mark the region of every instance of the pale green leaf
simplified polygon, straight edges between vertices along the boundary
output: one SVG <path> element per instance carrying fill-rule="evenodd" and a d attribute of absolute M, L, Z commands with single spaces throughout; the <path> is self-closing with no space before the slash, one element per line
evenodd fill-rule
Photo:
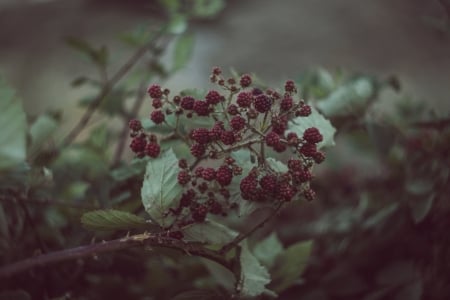
<path fill-rule="evenodd" d="M 1 127 L 0 136 L 0 170 L 10 168 L 17 165 L 25 160 L 26 156 L 26 117 L 20 101 L 15 97 L 15 93 L 12 89 L 8 87 L 4 80 L 0 76 L 0 129 Z"/>
<path fill-rule="evenodd" d="M 277 172 L 284 173 L 288 171 L 288 167 L 283 163 L 282 162 L 275 159 L 271 157 L 270 157 L 266 159 L 266 160 L 271 168 L 275 171 Z"/>
<path fill-rule="evenodd" d="M 269 286 L 269 288 L 279 293 L 299 281 L 302 274 L 305 269 L 310 257 L 313 242 L 309 240 L 310 241 L 303 241 L 292 245 L 278 255 L 271 271 L 273 280 Z"/>
<path fill-rule="evenodd" d="M 262 264 L 268 268 L 271 268 L 275 262 L 276 257 L 284 250 L 284 248 L 277 236 L 277 235 L 274 231 L 273 233 L 261 241 L 256 244 L 253 250 L 254 254 Z"/>
<path fill-rule="evenodd" d="M 185 67 L 192 55 L 193 50 L 194 46 L 194 36 L 191 34 L 184 34 L 177 39 L 175 43 L 174 51 L 173 56 L 173 71 L 176 71 Z"/>
<path fill-rule="evenodd" d="M 239 234 L 224 225 L 218 223 L 211 220 L 206 221 L 202 223 L 191 224 L 181 229 L 184 234 L 184 240 L 192 240 L 198 242 L 209 244 L 215 244 L 222 245 L 230 242 Z"/>
<path fill-rule="evenodd" d="M 239 282 L 240 290 L 241 295 L 245 297 L 254 297 L 263 294 L 266 290 L 266 286 L 271 280 L 269 272 L 267 270 L 250 251 L 245 240 L 241 245 L 240 260 L 241 273 Z"/>
<path fill-rule="evenodd" d="M 39 149 L 46 140 L 55 132 L 58 127 L 58 123 L 55 119 L 50 116 L 46 115 L 41 115 L 31 126 L 29 131 L 31 138 L 31 142 L 30 153 L 32 153 Z"/>
<path fill-rule="evenodd" d="M 180 170 L 178 164 L 178 160 L 171 148 L 161 153 L 159 157 L 148 162 L 141 192 L 141 196 L 144 207 L 147 212 L 155 222 L 164 227 L 170 224 L 173 220 L 173 216 L 165 216 L 169 209 L 177 201 L 183 190 L 181 185 L 178 184 L 177 177 Z"/>
<path fill-rule="evenodd" d="M 288 123 L 288 130 L 296 133 L 301 138 L 306 129 L 313 127 L 315 127 L 319 130 L 323 137 L 323 141 L 317 144 L 319 149 L 325 147 L 334 146 L 334 135 L 336 130 L 330 122 L 314 108 L 312 108 L 312 113 L 307 117 L 299 117 L 295 118 Z"/>
<path fill-rule="evenodd" d="M 185 32 L 187 28 L 188 24 L 185 16 L 183 15 L 178 14 L 174 14 L 171 18 L 170 23 L 169 21 L 168 29 L 169 33 L 174 34 L 181 34 Z"/>
<path fill-rule="evenodd" d="M 85 213 L 81 218 L 82 224 L 87 228 L 93 230 L 124 230 L 136 228 L 142 228 L 147 224 L 145 220 L 141 217 L 135 215 L 128 212 L 116 210 L 98 210 Z"/>
<path fill-rule="evenodd" d="M 193 13 L 194 16 L 202 18 L 211 18 L 215 16 L 221 11 L 224 9 L 225 5 L 225 1 L 223 0 L 195 0 L 194 2 Z"/>

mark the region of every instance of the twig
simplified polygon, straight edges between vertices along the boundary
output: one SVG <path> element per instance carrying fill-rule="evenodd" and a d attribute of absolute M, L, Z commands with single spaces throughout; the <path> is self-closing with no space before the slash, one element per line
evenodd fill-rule
<path fill-rule="evenodd" d="M 111 91 L 114 85 L 116 85 L 132 68 L 141 58 L 148 50 L 154 48 L 158 40 L 164 32 L 164 30 L 160 30 L 152 40 L 147 44 L 137 50 L 134 54 L 103 86 L 103 87 L 99 93 L 89 105 L 84 114 L 76 125 L 69 133 L 64 139 L 61 145 L 63 147 L 65 147 L 72 143 L 73 141 L 83 129 L 87 124 L 97 109 L 100 105 L 102 101 Z"/>
<path fill-rule="evenodd" d="M 232 267 L 230 262 L 225 259 L 221 254 L 216 251 L 205 248 L 201 244 L 193 242 L 188 243 L 183 241 L 161 236 L 157 234 L 144 233 L 110 241 L 105 241 L 89 245 L 53 252 L 46 254 L 33 257 L 4 266 L 0 268 L 0 278 L 7 278 L 28 270 L 38 267 L 47 266 L 66 261 L 89 257 L 93 257 L 99 254 L 104 253 L 117 251 L 134 247 L 142 247 L 149 246 L 170 248 L 187 253 L 209 259 L 218 263 L 229 269 Z"/>
<path fill-rule="evenodd" d="M 223 246 L 219 251 L 219 253 L 223 255 L 230 251 L 232 249 L 236 247 L 242 241 L 264 226 L 264 225 L 274 217 L 281 208 L 283 204 L 284 203 L 280 201 L 277 205 L 274 210 L 270 215 L 265 218 L 251 229 L 245 233 L 243 233 L 239 234 L 236 238 L 229 243 Z"/>
<path fill-rule="evenodd" d="M 411 124 L 411 125 L 415 127 L 432 129 L 441 130 L 448 126 L 450 126 L 450 118 L 446 118 L 448 119 L 440 119 L 436 120 L 426 121 L 415 122 Z"/>

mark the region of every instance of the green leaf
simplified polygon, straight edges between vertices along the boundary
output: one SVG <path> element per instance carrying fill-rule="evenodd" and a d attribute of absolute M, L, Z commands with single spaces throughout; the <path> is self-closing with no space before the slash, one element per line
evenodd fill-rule
<path fill-rule="evenodd" d="M 109 93 L 106 97 L 102 99 L 98 109 L 102 112 L 110 116 L 114 116 L 122 114 L 125 111 L 124 106 L 125 99 L 129 96 L 129 92 L 122 88 L 116 88 Z M 87 97 L 80 100 L 79 103 L 83 108 L 91 104 L 97 98 L 93 97 Z"/>
<path fill-rule="evenodd" d="M 219 223 L 209 220 L 202 223 L 191 224 L 181 229 L 184 234 L 185 240 L 192 240 L 198 242 L 209 244 L 223 245 L 232 241 L 238 234 L 238 233 L 223 225 Z"/>
<path fill-rule="evenodd" d="M 334 135 L 336 130 L 330 122 L 313 107 L 311 114 L 307 117 L 299 117 L 295 118 L 288 123 L 288 130 L 295 132 L 300 137 L 302 137 L 305 130 L 312 127 L 315 127 L 319 130 L 323 137 L 323 141 L 318 144 L 318 149 L 325 147 L 334 146 Z"/>
<path fill-rule="evenodd" d="M 85 213 L 81 218 L 82 224 L 87 228 L 93 230 L 104 230 L 102 231 L 140 228 L 144 227 L 146 223 L 145 219 L 125 211 L 114 210 L 98 210 Z"/>
<path fill-rule="evenodd" d="M 287 165 L 286 165 L 280 161 L 277 160 L 271 157 L 270 157 L 266 159 L 266 160 L 269 165 L 274 171 L 283 173 L 288 171 L 288 169 Z"/>
<path fill-rule="evenodd" d="M 26 156 L 26 117 L 21 102 L 15 96 L 15 92 L 7 86 L 6 82 L 0 77 L 0 146 L 0 171 L 4 169 L 8 169 L 17 165 L 25 160 Z"/>
<path fill-rule="evenodd" d="M 224 299 L 222 300 L 229 299 L 222 294 L 217 292 L 217 291 L 205 289 L 201 289 L 197 290 L 192 290 L 183 292 L 179 294 L 172 298 L 172 300 L 213 300 L 217 299 L 219 300 Z"/>
<path fill-rule="evenodd" d="M 194 46 L 194 36 L 191 34 L 185 34 L 181 36 L 176 40 L 175 45 L 173 56 L 173 71 L 181 70 L 184 66 L 185 67 L 192 55 Z"/>
<path fill-rule="evenodd" d="M 218 13 L 224 9 L 225 5 L 225 1 L 223 0 L 195 0 L 194 2 L 194 6 L 192 12 L 193 16 L 201 18 L 211 18 L 215 17 Z"/>
<path fill-rule="evenodd" d="M 181 185 L 178 184 L 177 177 L 180 170 L 178 164 L 178 160 L 171 148 L 161 153 L 159 157 L 148 162 L 141 192 L 141 196 L 144 207 L 154 221 L 163 227 L 165 227 L 173 221 L 173 216 L 165 216 L 169 209 L 177 201 L 183 190 Z"/>
<path fill-rule="evenodd" d="M 100 66 L 104 67 L 107 64 L 109 55 L 106 46 L 103 46 L 98 49 L 95 48 L 85 40 L 81 39 L 81 38 L 69 36 L 64 39 L 67 45 L 76 50 L 82 53 L 88 57 L 93 62 Z"/>
<path fill-rule="evenodd" d="M 274 267 L 271 271 L 273 280 L 269 286 L 270 289 L 275 291 L 278 293 L 284 290 L 299 281 L 301 276 L 307 265 L 311 253 L 313 241 L 309 240 L 307 241 L 303 241 L 292 245 L 277 256 Z"/>
<path fill-rule="evenodd" d="M 159 0 L 160 3 L 165 7 L 168 12 L 173 13 L 177 12 L 180 8 L 180 6 L 181 2 L 178 0 Z"/>
<path fill-rule="evenodd" d="M 130 163 L 130 164 L 119 167 L 115 169 L 110 172 L 111 177 L 118 182 L 126 180 L 132 177 L 142 173 L 143 174 L 145 170 L 147 162 L 147 160 L 138 158 L 134 158 Z"/>
<path fill-rule="evenodd" d="M 141 120 L 142 125 L 145 130 L 146 131 L 154 133 L 157 133 L 165 135 L 172 133 L 174 132 L 173 128 L 175 128 L 176 121 L 176 117 L 173 114 L 166 116 L 165 121 L 168 123 L 156 124 L 149 118 L 148 117 Z"/>
<path fill-rule="evenodd" d="M 250 251 L 245 240 L 241 245 L 240 260 L 240 264 L 241 272 L 239 282 L 241 295 L 245 297 L 254 297 L 263 294 L 266 290 L 266 286 L 271 280 L 269 272 L 267 270 Z"/>
<path fill-rule="evenodd" d="M 58 127 L 58 123 L 55 119 L 48 115 L 41 115 L 30 127 L 29 131 L 31 138 L 31 145 L 29 151 L 31 154 L 38 150 L 47 139 L 55 132 Z"/>
<path fill-rule="evenodd" d="M 274 232 L 259 243 L 257 243 L 253 250 L 254 254 L 263 265 L 270 269 L 274 265 L 276 257 L 281 254 L 284 248 L 277 236 L 278 235 Z"/>
<path fill-rule="evenodd" d="M 356 112 L 362 109 L 369 101 L 376 91 L 376 89 L 374 81 L 366 77 L 361 77 L 340 87 L 333 92 L 327 97 L 321 100 L 317 104 L 317 106 L 322 113 L 326 116 L 345 116 Z"/>
<path fill-rule="evenodd" d="M 168 25 L 168 32 L 172 34 L 181 34 L 185 32 L 188 26 L 188 24 L 185 16 L 180 14 L 176 14 L 172 15 L 171 19 Z"/>

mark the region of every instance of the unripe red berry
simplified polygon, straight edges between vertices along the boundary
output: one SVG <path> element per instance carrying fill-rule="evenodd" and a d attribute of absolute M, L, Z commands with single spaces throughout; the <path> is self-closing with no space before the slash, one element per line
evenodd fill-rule
<path fill-rule="evenodd" d="M 152 106 L 156 109 L 161 108 L 162 106 L 162 100 L 159 98 L 156 98 L 152 99 Z"/>
<path fill-rule="evenodd" d="M 246 107 L 250 107 L 251 103 L 252 103 L 253 97 L 251 93 L 249 92 L 242 92 L 238 94 L 237 97 L 236 103 L 241 107 L 245 108 Z"/>
<path fill-rule="evenodd" d="M 312 127 L 307 129 L 306 129 L 303 135 L 303 139 L 309 143 L 311 143 L 315 144 L 320 142 L 323 140 L 323 136 L 322 136 L 319 131 L 316 127 Z"/>
<path fill-rule="evenodd" d="M 221 204 L 216 201 L 215 201 L 212 199 L 210 199 L 214 201 L 212 201 L 208 203 L 209 207 L 209 212 L 216 215 L 224 213 L 223 212 L 223 208 Z"/>
<path fill-rule="evenodd" d="M 215 75 L 219 75 L 223 72 L 222 71 L 220 67 L 214 67 L 212 71 L 212 74 Z"/>
<path fill-rule="evenodd" d="M 234 104 L 230 104 L 227 109 L 228 114 L 232 115 L 236 115 L 239 114 L 239 110 L 237 106 Z"/>
<path fill-rule="evenodd" d="M 181 100 L 180 105 L 183 109 L 188 110 L 192 110 L 194 107 L 195 99 L 191 96 L 184 96 Z"/>
<path fill-rule="evenodd" d="M 315 199 L 316 195 L 316 194 L 312 189 L 308 189 L 303 192 L 303 196 L 304 196 L 306 200 L 311 201 Z"/>
<path fill-rule="evenodd" d="M 208 181 L 211 181 L 215 179 L 216 175 L 216 171 L 212 168 L 208 167 L 209 168 L 205 168 L 202 172 L 202 178 Z"/>
<path fill-rule="evenodd" d="M 270 110 L 272 104 L 272 100 L 267 96 L 263 94 L 261 94 L 256 97 L 254 101 L 254 106 L 257 111 L 261 113 L 264 113 Z"/>
<path fill-rule="evenodd" d="M 152 121 L 156 124 L 160 124 L 160 123 L 164 122 L 165 118 L 165 117 L 164 113 L 160 110 L 156 110 L 152 112 L 150 117 Z"/>
<path fill-rule="evenodd" d="M 206 151 L 206 147 L 202 144 L 195 143 L 190 147 L 190 151 L 193 156 L 198 158 L 204 155 Z"/>
<path fill-rule="evenodd" d="M 196 142 L 200 144 L 206 144 L 210 142 L 209 130 L 205 128 L 196 128 L 191 132 L 190 137 Z"/>
<path fill-rule="evenodd" d="M 314 161 L 318 164 L 322 163 L 325 159 L 325 154 L 323 152 L 317 151 L 314 155 L 313 157 Z"/>
<path fill-rule="evenodd" d="M 142 125 L 140 121 L 136 119 L 133 119 L 129 121 L 129 125 L 128 123 L 130 129 L 134 131 L 138 131 L 142 129 Z"/>
<path fill-rule="evenodd" d="M 147 142 L 145 138 L 138 136 L 139 137 L 135 137 L 131 142 L 130 147 L 133 152 L 138 153 L 142 152 L 144 151 L 147 144 Z"/>
<path fill-rule="evenodd" d="M 186 185 L 190 181 L 191 177 L 188 171 L 183 170 L 179 172 L 177 177 L 178 183 L 182 185 Z"/>
<path fill-rule="evenodd" d="M 235 130 L 238 131 L 244 128 L 246 124 L 246 120 L 242 117 L 238 115 L 233 117 L 230 122 L 230 126 Z"/>
<path fill-rule="evenodd" d="M 231 182 L 233 177 L 232 170 L 232 169 L 227 166 L 223 165 L 219 167 L 216 172 L 216 181 L 222 186 L 228 186 Z"/>
<path fill-rule="evenodd" d="M 246 87 L 250 86 L 252 82 L 252 79 L 250 75 L 249 74 L 246 74 L 242 75 L 240 79 L 240 83 L 241 87 L 245 88 Z"/>
<path fill-rule="evenodd" d="M 272 147 L 280 143 L 280 136 L 276 133 L 272 131 L 268 133 L 267 133 L 265 137 L 265 141 L 267 145 L 268 146 Z"/>
<path fill-rule="evenodd" d="M 252 193 L 253 195 L 257 189 L 258 182 L 256 176 L 250 175 L 248 175 L 241 180 L 240 185 L 241 194 L 243 198 L 247 200 L 251 200 L 252 197 Z"/>
<path fill-rule="evenodd" d="M 205 97 L 207 103 L 213 105 L 217 104 L 223 100 L 224 99 L 222 95 L 220 95 L 217 91 L 213 90 L 211 91 L 209 91 Z"/>
<path fill-rule="evenodd" d="M 281 153 L 287 150 L 287 148 L 286 144 L 285 144 L 280 141 L 280 142 L 274 145 L 273 148 L 276 152 Z"/>
<path fill-rule="evenodd" d="M 259 183 L 261 187 L 263 190 L 264 191 L 270 194 L 274 194 L 277 192 L 278 184 L 277 178 L 276 176 L 271 174 L 267 174 L 260 179 Z"/>
<path fill-rule="evenodd" d="M 296 111 L 296 116 L 300 116 L 304 117 L 309 116 L 312 112 L 311 108 L 310 106 L 305 104 L 306 105 L 303 105 L 300 109 Z"/>
<path fill-rule="evenodd" d="M 231 145 L 236 142 L 235 136 L 233 131 L 223 131 L 221 135 L 220 139 L 224 145 Z"/>
<path fill-rule="evenodd" d="M 288 161 L 287 165 L 289 170 L 292 172 L 298 171 L 302 171 L 304 167 L 303 163 L 302 161 L 298 159 L 290 158 Z"/>
<path fill-rule="evenodd" d="M 156 143 L 152 142 L 148 144 L 147 145 L 145 151 L 147 155 L 153 158 L 155 158 L 160 154 L 161 148 L 160 150 L 160 145 Z"/>
<path fill-rule="evenodd" d="M 192 212 L 192 216 L 193 220 L 199 223 L 204 221 L 208 212 L 208 207 L 204 204 L 199 204 Z"/>
<path fill-rule="evenodd" d="M 184 235 L 183 232 L 179 231 L 170 231 L 168 234 L 169 237 L 175 239 L 179 240 L 183 239 Z"/>
<path fill-rule="evenodd" d="M 291 201 L 296 192 L 296 190 L 293 186 L 286 182 L 284 182 L 280 184 L 279 193 L 280 198 L 285 201 Z"/>
<path fill-rule="evenodd" d="M 283 98 L 280 103 L 280 108 L 282 111 L 286 111 L 290 110 L 293 106 L 293 100 L 292 98 L 288 96 Z"/>
<path fill-rule="evenodd" d="M 209 110 L 209 104 L 205 101 L 199 100 L 194 101 L 193 110 L 196 112 L 198 116 L 208 116 L 210 111 Z"/>
<path fill-rule="evenodd" d="M 304 144 L 303 144 L 300 149 L 300 153 L 301 153 L 306 157 L 314 157 L 314 156 L 317 151 L 317 149 L 316 144 L 308 143 Z"/>
<path fill-rule="evenodd" d="M 217 121 L 214 125 L 209 132 L 209 136 L 211 140 L 216 141 L 214 140 L 219 140 L 223 131 L 224 131 L 224 126 L 222 121 Z"/>
<path fill-rule="evenodd" d="M 163 92 L 160 85 L 156 84 L 153 84 L 148 87 L 147 92 L 151 98 L 161 98 L 163 94 Z"/>
<path fill-rule="evenodd" d="M 188 168 L 188 164 L 186 160 L 187 159 L 180 159 L 178 162 L 178 166 L 182 169 L 186 169 Z"/>
<path fill-rule="evenodd" d="M 292 174 L 293 180 L 297 182 L 298 183 L 303 183 L 311 180 L 312 179 L 312 175 L 308 169 L 304 169 L 300 171 L 296 171 L 292 172 Z"/>
<path fill-rule="evenodd" d="M 276 116 L 278 117 L 273 117 L 271 121 L 272 129 L 275 132 L 281 135 L 283 135 L 286 130 L 287 130 L 288 124 L 288 120 L 287 116 Z"/>
<path fill-rule="evenodd" d="M 295 92 L 296 90 L 295 84 L 294 81 L 290 80 L 288 80 L 287 82 L 286 80 L 285 86 L 285 88 L 284 86 L 286 92 Z"/>

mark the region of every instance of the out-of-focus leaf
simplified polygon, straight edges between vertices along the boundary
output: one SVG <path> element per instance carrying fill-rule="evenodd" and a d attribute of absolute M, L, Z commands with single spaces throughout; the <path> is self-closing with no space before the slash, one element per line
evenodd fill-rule
<path fill-rule="evenodd" d="M 0 204 L 0 239 L 2 239 L 9 240 L 9 236 L 8 223 L 5 212 L 1 203 Z"/>
<path fill-rule="evenodd" d="M 414 196 L 408 197 L 408 203 L 412 217 L 416 223 L 420 223 L 428 214 L 430 212 L 433 205 L 434 201 L 436 195 L 433 192 L 431 195 L 419 197 L 418 196 Z"/>
<path fill-rule="evenodd" d="M 263 240 L 256 244 L 253 250 L 254 254 L 263 265 L 270 269 L 273 265 L 277 256 L 283 252 L 284 248 L 277 236 L 278 235 L 274 232 Z"/>
<path fill-rule="evenodd" d="M 328 294 L 335 296 L 344 297 L 342 296 L 348 297 L 352 295 L 356 295 L 367 290 L 369 285 L 364 281 L 363 277 L 356 273 L 352 270 L 345 267 L 338 267 L 333 270 L 324 276 L 322 283 Z"/>
<path fill-rule="evenodd" d="M 33 153 L 38 150 L 42 145 L 55 131 L 58 127 L 58 123 L 55 119 L 48 115 L 41 115 L 30 127 L 29 131 L 31 138 L 31 145 L 28 152 Z"/>
<path fill-rule="evenodd" d="M 210 220 L 206 221 L 201 223 L 192 224 L 182 228 L 182 232 L 184 233 L 184 240 L 191 240 L 203 243 L 209 244 L 213 244 L 222 245 L 230 242 L 239 234 L 224 225 Z"/>
<path fill-rule="evenodd" d="M 119 167 L 115 169 L 110 172 L 111 177 L 118 182 L 123 181 L 137 175 L 145 172 L 145 170 L 148 160 L 135 158 L 129 164 Z"/>
<path fill-rule="evenodd" d="M 311 241 L 303 241 L 298 243 L 297 243 L 290 246 L 277 256 L 273 267 L 271 271 L 272 277 L 272 281 L 269 286 L 270 289 L 278 293 L 279 293 L 297 282 L 300 282 L 300 277 L 307 265 L 312 248 L 313 242 Z"/>
<path fill-rule="evenodd" d="M 370 228 L 375 226 L 386 220 L 389 217 L 398 209 L 399 205 L 398 203 L 393 203 L 381 209 L 374 214 L 369 217 L 364 221 L 363 226 L 365 228 Z"/>
<path fill-rule="evenodd" d="M 191 34 L 185 34 L 181 36 L 176 40 L 175 45 L 173 56 L 173 71 L 176 71 L 182 69 L 188 62 L 192 55 L 193 50 L 194 46 L 194 36 Z"/>
<path fill-rule="evenodd" d="M 380 156 L 385 157 L 389 154 L 389 151 L 393 145 L 395 141 L 395 128 L 385 125 L 371 121 L 367 121 L 365 124 L 369 136 L 372 143 L 372 147 L 374 147 L 377 151 Z"/>
<path fill-rule="evenodd" d="M 30 295 L 26 292 L 23 290 L 16 290 L 12 291 L 2 291 L 0 294 L 0 300 L 13 300 L 11 299 L 18 300 L 30 300 L 32 299 Z"/>
<path fill-rule="evenodd" d="M 265 292 L 266 288 L 265 286 L 271 281 L 270 275 L 266 268 L 265 268 L 251 252 L 248 247 L 245 240 L 241 245 L 240 262 L 241 272 L 239 282 L 241 288 L 240 292 L 242 296 L 247 297 L 254 297 L 260 295 Z"/>
<path fill-rule="evenodd" d="M 16 166 L 25 160 L 26 154 L 26 118 L 20 101 L 15 96 L 15 91 L 8 87 L 5 81 L 0 76 L 0 159 L 0 171 L 6 169 Z"/>
<path fill-rule="evenodd" d="M 413 282 L 420 276 L 412 261 L 396 261 L 384 268 L 377 274 L 376 279 L 376 284 L 383 286 L 397 286 L 402 285 Z"/>
<path fill-rule="evenodd" d="M 130 213 L 123 211 L 114 210 L 100 210 L 88 212 L 81 217 L 81 221 L 84 226 L 89 229 L 96 230 L 116 230 L 127 229 L 140 228 L 144 227 L 146 223 L 145 219 Z"/>
<path fill-rule="evenodd" d="M 274 171 L 283 173 L 288 171 L 288 169 L 287 165 L 286 165 L 280 161 L 277 160 L 271 157 L 270 157 L 266 159 L 269 165 Z"/>
<path fill-rule="evenodd" d="M 318 148 L 334 146 L 334 135 L 336 130 L 330 122 L 329 120 L 328 120 L 316 110 L 312 107 L 312 113 L 307 117 L 299 117 L 295 118 L 288 123 L 288 130 L 296 133 L 299 137 L 303 136 L 304 131 L 309 128 L 315 127 L 319 130 L 323 137 L 323 141 L 318 144 Z"/>
<path fill-rule="evenodd" d="M 100 153 L 105 153 L 107 149 L 107 146 L 109 141 L 109 137 L 110 133 L 106 125 L 107 124 L 101 124 L 92 130 L 89 138 L 87 142 L 87 145 L 98 151 Z"/>
<path fill-rule="evenodd" d="M 200 260 L 205 266 L 208 270 L 210 274 L 218 284 L 230 292 L 233 292 L 236 280 L 235 276 L 230 270 L 219 264 L 213 261 L 203 258 L 199 258 Z"/>
<path fill-rule="evenodd" d="M 218 291 L 203 289 L 199 289 L 201 290 L 192 290 L 183 292 L 179 294 L 172 298 L 172 300 L 216 300 L 214 299 L 221 300 L 229 299 L 222 294 L 217 292 Z"/>
<path fill-rule="evenodd" d="M 166 8 L 168 12 L 173 13 L 177 12 L 180 8 L 180 6 L 181 2 L 178 0 L 159 0 L 160 3 Z"/>
<path fill-rule="evenodd" d="M 110 116 L 114 116 L 119 115 L 124 112 L 124 103 L 129 94 L 130 93 L 122 88 L 116 88 L 109 93 L 105 98 L 101 100 L 101 103 L 98 108 L 100 111 Z M 90 105 L 97 98 L 93 97 L 87 97 L 80 100 L 79 104 L 84 107 Z"/>
<path fill-rule="evenodd" d="M 139 47 L 144 45 L 150 41 L 154 35 L 154 34 L 155 33 L 150 30 L 149 25 L 144 24 L 140 24 L 134 29 L 130 32 L 123 33 L 119 35 L 119 39 L 123 42 L 131 46 L 135 47 Z"/>
<path fill-rule="evenodd" d="M 166 115 L 165 122 L 161 124 L 156 124 L 149 118 L 148 117 L 141 120 L 142 125 L 145 130 L 152 133 L 157 133 L 165 135 L 172 133 L 173 133 L 176 123 L 176 117 L 172 114 L 167 116 Z"/>
<path fill-rule="evenodd" d="M 201 18 L 212 18 L 214 17 L 224 9 L 225 5 L 225 1 L 223 0 L 194 0 L 194 4 L 192 12 L 193 16 Z"/>
<path fill-rule="evenodd" d="M 405 184 L 405 190 L 409 193 L 413 195 L 422 196 L 428 194 L 433 190 L 434 184 L 432 180 L 426 179 L 417 179 L 413 180 L 408 180 Z"/>
<path fill-rule="evenodd" d="M 69 36 L 64 39 L 67 45 L 76 50 L 82 53 L 88 57 L 93 62 L 100 66 L 104 67 L 107 64 L 109 55 L 106 46 L 103 46 L 97 49 L 88 42 L 87 41 L 77 37 Z"/>
<path fill-rule="evenodd" d="M 171 148 L 161 153 L 159 157 L 148 162 L 141 192 L 142 203 L 143 203 L 145 209 L 152 219 L 163 227 L 170 225 L 170 224 L 174 216 L 166 216 L 168 209 L 173 206 L 174 202 L 177 201 L 183 190 L 180 184 L 178 184 L 177 177 L 180 170 L 178 164 L 178 160 Z"/>
<path fill-rule="evenodd" d="M 173 16 L 172 14 L 168 27 L 168 32 L 172 34 L 181 34 L 185 32 L 188 26 L 188 24 L 185 16 L 180 14 L 174 14 Z"/>
<path fill-rule="evenodd" d="M 415 281 L 401 288 L 395 296 L 394 300 L 419 300 L 424 298 L 422 298 L 423 290 L 423 284 L 421 280 L 420 279 L 416 279 Z"/>

